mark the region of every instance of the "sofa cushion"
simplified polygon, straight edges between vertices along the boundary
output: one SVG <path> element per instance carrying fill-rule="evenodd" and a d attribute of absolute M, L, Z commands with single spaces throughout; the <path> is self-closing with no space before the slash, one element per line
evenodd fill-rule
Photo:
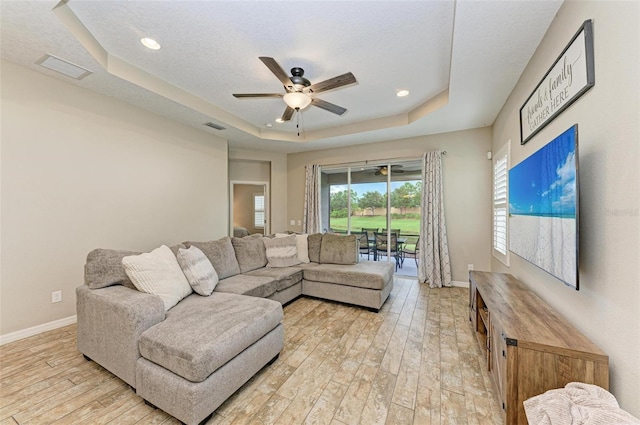
<path fill-rule="evenodd" d="M 86 285 L 91 289 L 97 289 L 119 284 L 135 289 L 135 287 L 127 275 L 121 260 L 126 256 L 137 255 L 141 252 L 107 249 L 93 249 L 87 256 L 84 272 L 84 280 Z"/>
<path fill-rule="evenodd" d="M 190 285 L 195 292 L 203 296 L 209 296 L 213 291 L 219 280 L 217 273 L 209 260 L 200 249 L 192 245 L 189 249 L 180 248 L 176 257 L 179 264 Z"/>
<path fill-rule="evenodd" d="M 200 382 L 261 338 L 281 322 L 283 315 L 282 306 L 277 301 L 216 292 L 209 297 L 189 296 L 167 313 L 166 319 L 146 331 L 141 335 L 139 344 L 140 354 L 145 358 L 192 382 Z"/>
<path fill-rule="evenodd" d="M 320 263 L 325 264 L 339 264 L 352 265 L 357 263 L 359 258 L 357 239 L 356 235 L 342 235 L 327 233 L 322 236 L 322 241 L 320 251 Z"/>
<path fill-rule="evenodd" d="M 323 234 L 321 233 L 309 234 L 307 238 L 308 244 L 308 255 L 311 262 L 320 263 L 320 252 Z"/>
<path fill-rule="evenodd" d="M 308 234 L 295 234 L 296 238 L 296 243 L 297 255 L 300 263 L 308 263 L 310 262 L 308 250 Z M 291 236 L 291 234 L 285 233 L 276 233 L 275 237 L 279 238 L 280 237 L 286 237 Z"/>
<path fill-rule="evenodd" d="M 148 253 L 144 253 L 137 255 L 129 256 L 122 258 L 122 263 L 127 274 L 137 289 L 142 292 L 157 295 L 161 298 L 165 306 L 165 310 L 169 310 L 181 300 L 188 295 L 192 293 L 192 289 L 187 279 L 181 269 L 174 254 L 169 247 L 163 245 Z"/>
<path fill-rule="evenodd" d="M 233 237 L 231 240 L 239 266 L 241 274 L 254 270 L 265 267 L 267 263 L 267 260 L 265 247 L 261 237 L 256 237 L 249 236 L 241 238 Z"/>
<path fill-rule="evenodd" d="M 267 267 L 288 267 L 300 264 L 297 254 L 296 239 L 295 235 L 277 238 L 264 238 L 263 241 L 266 249 L 267 263 Z"/>
<path fill-rule="evenodd" d="M 248 273 L 248 275 L 268 277 L 274 279 L 276 284 L 276 290 L 281 291 L 294 285 L 302 280 L 302 269 L 295 267 L 287 267 L 285 268 L 262 268 Z"/>
<path fill-rule="evenodd" d="M 219 279 L 224 279 L 228 277 L 236 275 L 240 273 L 240 269 L 230 237 L 224 237 L 218 240 L 205 242 L 184 242 L 187 248 L 193 245 L 203 251 L 203 252 L 211 262 L 218 275 Z"/>
<path fill-rule="evenodd" d="M 272 278 L 264 276 L 253 276 L 246 274 L 237 275 L 220 281 L 216 287 L 215 292 L 221 292 L 232 293 L 257 297 L 267 298 L 276 292 L 276 281 Z"/>
<path fill-rule="evenodd" d="M 358 263 L 354 265 L 320 264 L 316 267 L 305 267 L 303 273 L 305 280 L 332 283 L 350 286 L 370 289 L 381 290 L 393 277 L 395 267 L 393 262 L 379 262 L 367 261 Z"/>

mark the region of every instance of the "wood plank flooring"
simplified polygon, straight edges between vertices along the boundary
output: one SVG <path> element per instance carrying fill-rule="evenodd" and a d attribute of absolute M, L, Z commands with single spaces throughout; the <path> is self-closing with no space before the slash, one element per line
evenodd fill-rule
<path fill-rule="evenodd" d="M 324 424 L 328 425 L 389 424 L 463 425 L 502 424 L 499 408 L 487 374 L 483 367 L 484 361 L 472 333 L 467 311 L 468 291 L 462 288 L 431 289 L 413 279 L 395 277 L 394 291 L 378 314 L 356 307 L 309 298 L 300 298 L 284 308 L 285 346 L 278 360 L 257 374 L 219 408 L 207 423 L 213 425 L 264 424 Z M 0 347 L 0 424 L 175 424 L 180 423 L 165 413 L 146 405 L 129 386 L 96 364 L 85 360 L 75 347 L 75 324 Z"/>

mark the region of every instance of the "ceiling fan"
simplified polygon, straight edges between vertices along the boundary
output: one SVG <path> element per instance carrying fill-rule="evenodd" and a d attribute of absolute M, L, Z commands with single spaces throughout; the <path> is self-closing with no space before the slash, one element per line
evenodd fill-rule
<path fill-rule="evenodd" d="M 316 94 L 348 85 L 358 83 L 354 76 L 351 72 L 349 72 L 312 85 L 308 79 L 304 78 L 304 69 L 297 67 L 291 68 L 291 76 L 288 76 L 278 63 L 272 57 L 258 57 L 282 83 L 286 93 L 264 93 L 232 94 L 237 98 L 263 98 L 282 97 L 287 106 L 281 118 L 282 121 L 288 121 L 292 118 L 294 111 L 299 111 L 305 108 L 310 104 L 338 115 L 343 115 L 347 109 L 315 97 Z"/>
<path fill-rule="evenodd" d="M 381 175 L 387 176 L 389 171 L 388 167 L 386 166 L 378 166 L 378 170 L 374 173 L 376 176 Z M 399 165 L 391 165 L 391 173 L 394 174 L 404 173 L 404 170 L 398 169 L 403 167 L 404 166 L 397 164 Z"/>

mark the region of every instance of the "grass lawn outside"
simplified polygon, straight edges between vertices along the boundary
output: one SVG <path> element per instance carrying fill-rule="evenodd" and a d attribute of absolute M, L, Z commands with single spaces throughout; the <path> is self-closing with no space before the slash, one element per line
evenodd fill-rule
<path fill-rule="evenodd" d="M 382 229 L 387 227 L 386 220 L 386 216 L 351 216 L 351 228 L 352 232 L 360 232 L 362 228 L 377 228 Z M 402 235 L 418 235 L 420 230 L 420 220 L 415 218 L 409 218 L 405 219 L 391 219 L 391 228 L 394 229 L 400 228 Z M 330 228 L 336 231 L 343 232 L 347 232 L 347 218 L 330 218 Z"/>

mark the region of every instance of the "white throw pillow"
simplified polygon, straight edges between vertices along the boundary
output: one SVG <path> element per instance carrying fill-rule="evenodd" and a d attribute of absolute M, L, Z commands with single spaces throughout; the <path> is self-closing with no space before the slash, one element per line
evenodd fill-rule
<path fill-rule="evenodd" d="M 267 262 L 267 267 L 287 267 L 300 264 L 297 254 L 296 241 L 295 235 L 289 235 L 285 237 L 265 238 L 263 240 L 266 250 Z"/>
<path fill-rule="evenodd" d="M 213 291 L 219 280 L 218 275 L 210 261 L 200 249 L 193 245 L 188 249 L 180 248 L 176 257 L 179 264 L 182 270 L 193 290 L 200 295 L 209 296 Z"/>
<path fill-rule="evenodd" d="M 167 246 L 163 245 L 149 253 L 145 253 L 138 255 L 123 257 L 122 263 L 126 273 L 134 285 L 139 291 L 151 294 L 158 295 L 165 304 L 165 312 L 191 293 L 192 289 L 181 269 L 173 252 Z"/>
<path fill-rule="evenodd" d="M 309 263 L 310 261 L 308 253 L 308 234 L 296 234 L 296 241 L 297 255 L 300 263 Z M 280 233 L 276 233 L 275 236 L 277 238 L 293 236 L 290 234 Z"/>

